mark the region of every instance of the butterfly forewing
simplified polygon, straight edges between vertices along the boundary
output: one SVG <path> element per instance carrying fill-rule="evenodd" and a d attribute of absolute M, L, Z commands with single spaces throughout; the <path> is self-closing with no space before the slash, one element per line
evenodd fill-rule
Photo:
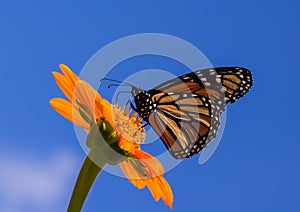
<path fill-rule="evenodd" d="M 217 74 L 217 78 L 221 80 L 222 88 L 222 89 L 225 93 L 225 99 L 227 103 L 233 103 L 238 99 L 244 96 L 250 89 L 253 83 L 252 76 L 251 72 L 248 69 L 239 67 L 225 67 L 223 68 L 216 68 Z"/>
<path fill-rule="evenodd" d="M 144 120 L 150 124 L 154 130 L 159 136 L 168 150 L 174 158 L 179 159 L 190 157 L 202 150 L 208 143 L 216 137 L 217 131 L 220 125 L 219 119 L 221 114 L 225 109 L 226 103 L 232 103 L 247 93 L 252 85 L 252 78 L 251 73 L 248 69 L 236 67 L 223 67 L 225 68 L 205 69 L 183 75 L 163 83 L 148 91 L 142 91 L 134 97 L 136 108 L 134 108 Z"/>

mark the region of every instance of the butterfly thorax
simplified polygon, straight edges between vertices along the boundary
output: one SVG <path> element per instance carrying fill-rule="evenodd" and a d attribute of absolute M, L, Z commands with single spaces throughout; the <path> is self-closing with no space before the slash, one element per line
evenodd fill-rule
<path fill-rule="evenodd" d="M 153 101 L 152 96 L 154 95 L 150 92 L 146 92 L 148 91 L 141 90 L 134 98 L 135 106 L 134 110 L 144 119 L 142 120 L 148 121 L 148 119 L 150 115 L 153 111 L 155 112 L 157 107 L 157 103 Z"/>

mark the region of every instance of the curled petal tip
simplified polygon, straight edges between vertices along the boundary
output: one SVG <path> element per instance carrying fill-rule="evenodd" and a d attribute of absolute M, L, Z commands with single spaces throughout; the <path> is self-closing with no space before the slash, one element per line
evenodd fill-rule
<path fill-rule="evenodd" d="M 63 68 L 67 67 L 65 64 L 61 63 L 60 65 L 59 63 L 59 68 Z"/>

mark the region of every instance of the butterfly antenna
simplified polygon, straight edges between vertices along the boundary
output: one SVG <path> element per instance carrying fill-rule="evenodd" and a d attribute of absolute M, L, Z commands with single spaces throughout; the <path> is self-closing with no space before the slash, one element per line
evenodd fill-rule
<path fill-rule="evenodd" d="M 107 78 L 101 78 L 100 81 L 101 82 L 105 80 L 114 82 L 123 83 L 121 81 L 113 79 Z"/>
<path fill-rule="evenodd" d="M 129 83 L 120 81 L 118 80 L 107 78 L 101 78 L 100 81 L 101 82 L 105 80 L 108 81 L 120 83 L 121 84 L 110 84 L 109 87 L 112 86 L 128 86 L 135 87 L 135 86 Z"/>
<path fill-rule="evenodd" d="M 135 86 L 124 84 L 109 84 L 108 87 L 109 88 L 113 86 L 119 87 L 120 86 L 124 86 L 124 87 L 128 86 L 133 87 Z"/>

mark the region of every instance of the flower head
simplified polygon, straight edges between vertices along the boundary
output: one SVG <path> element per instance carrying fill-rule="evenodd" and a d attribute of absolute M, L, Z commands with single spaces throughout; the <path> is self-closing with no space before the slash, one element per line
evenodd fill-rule
<path fill-rule="evenodd" d="M 53 72 L 54 78 L 57 84 L 67 98 L 67 100 L 60 98 L 54 98 L 50 100 L 50 104 L 59 114 L 88 132 L 87 141 L 87 145 L 91 150 L 89 156 L 96 160 L 100 158 L 101 162 L 109 163 L 113 165 L 119 164 L 125 175 L 133 185 L 140 189 L 147 186 L 156 202 L 161 198 L 170 208 L 172 208 L 173 194 L 171 189 L 168 183 L 163 176 L 164 169 L 159 161 L 149 154 L 140 149 L 140 145 L 145 139 L 146 135 L 142 127 L 141 118 L 137 118 L 137 114 L 131 114 L 131 111 L 127 111 L 125 107 L 110 104 L 107 100 L 103 99 L 98 92 L 93 89 L 88 83 L 82 80 L 65 65 L 59 65 L 62 73 Z"/>

